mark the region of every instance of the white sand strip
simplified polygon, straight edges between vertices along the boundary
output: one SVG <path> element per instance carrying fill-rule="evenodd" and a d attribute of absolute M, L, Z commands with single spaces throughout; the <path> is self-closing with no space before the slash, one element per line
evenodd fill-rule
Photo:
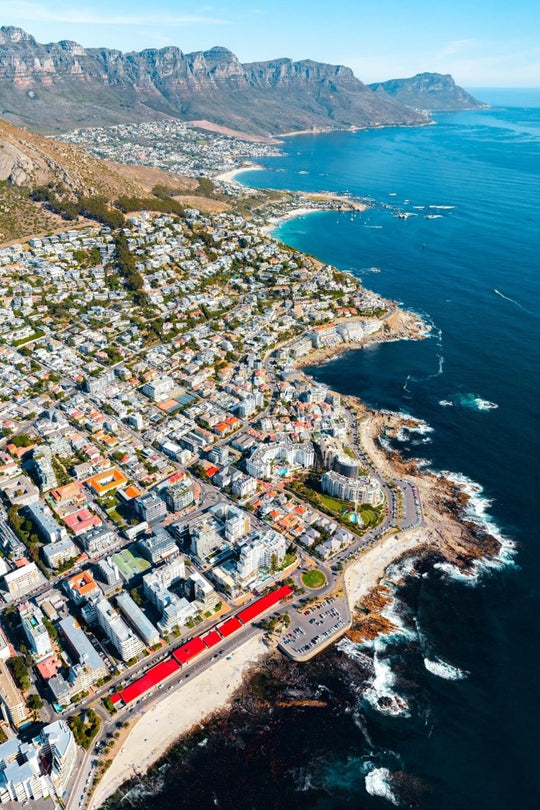
<path fill-rule="evenodd" d="M 113 763 L 97 787 L 89 808 L 95 810 L 125 781 L 148 770 L 151 765 L 158 760 L 175 741 L 215 711 L 227 704 L 233 692 L 242 684 L 246 668 L 268 652 L 268 647 L 263 645 L 262 634 L 252 638 L 229 654 L 231 660 L 221 658 L 202 672 L 186 681 L 182 679 L 173 693 L 163 695 L 152 705 L 143 709 L 143 715 L 133 724 L 120 750 L 115 754 Z"/>
<path fill-rule="evenodd" d="M 420 549 L 426 545 L 428 533 L 425 528 L 418 528 L 397 534 L 392 534 L 378 541 L 373 547 L 369 548 L 344 572 L 345 590 L 351 609 L 373 589 L 384 576 L 388 566 L 404 554 L 416 548 Z"/>

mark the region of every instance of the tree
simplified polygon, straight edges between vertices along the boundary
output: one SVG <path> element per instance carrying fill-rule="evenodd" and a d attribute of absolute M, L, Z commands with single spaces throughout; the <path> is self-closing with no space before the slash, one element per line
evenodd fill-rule
<path fill-rule="evenodd" d="M 8 660 L 8 664 L 11 670 L 13 676 L 17 684 L 22 691 L 26 691 L 30 687 L 31 683 L 27 667 L 22 657 L 16 656 Z"/>
<path fill-rule="evenodd" d="M 40 696 L 36 693 L 33 693 L 28 696 L 27 700 L 27 704 L 30 709 L 35 710 L 40 710 L 43 706 L 43 702 Z"/>
<path fill-rule="evenodd" d="M 130 595 L 136 605 L 141 606 L 143 601 L 139 592 L 137 588 L 135 587 L 130 591 Z"/>

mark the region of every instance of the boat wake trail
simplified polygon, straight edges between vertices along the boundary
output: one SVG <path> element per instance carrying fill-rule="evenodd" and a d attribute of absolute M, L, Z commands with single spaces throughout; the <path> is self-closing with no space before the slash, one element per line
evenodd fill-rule
<path fill-rule="evenodd" d="M 528 310 L 513 298 L 507 296 L 496 289 L 493 289 L 493 292 L 502 298 L 514 304 L 519 307 L 522 311 L 528 312 Z"/>

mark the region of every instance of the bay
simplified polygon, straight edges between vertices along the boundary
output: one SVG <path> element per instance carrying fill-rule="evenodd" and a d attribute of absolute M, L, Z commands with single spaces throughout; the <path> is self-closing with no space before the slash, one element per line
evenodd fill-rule
<path fill-rule="evenodd" d="M 472 504 L 501 535 L 516 541 L 516 551 L 468 581 L 428 560 L 397 594 L 403 633 L 369 651 L 376 661 L 364 690 L 349 649 L 334 649 L 299 672 L 291 668 L 288 678 L 318 683 L 334 695 L 328 709 L 253 716 L 239 712 L 232 732 L 188 753 L 186 745 L 171 753 L 162 779 L 143 796 L 145 807 L 285 808 L 291 805 L 328 810 L 399 805 L 437 810 L 505 810 L 509 807 L 536 808 L 540 799 L 537 770 L 540 705 L 538 697 L 540 598 L 540 547 L 537 533 L 540 365 L 538 358 L 540 282 L 540 111 L 537 92 L 528 101 L 522 90 L 513 108 L 509 94 L 494 96 L 491 110 L 438 115 L 436 126 L 414 129 L 386 129 L 289 138 L 284 143 L 282 157 L 264 160 L 265 170 L 243 174 L 241 181 L 253 186 L 348 193 L 371 199 L 371 207 L 363 213 L 318 213 L 283 223 L 275 234 L 282 241 L 362 278 L 366 286 L 420 313 L 432 326 L 432 336 L 425 341 L 384 344 L 344 355 L 308 372 L 342 393 L 353 394 L 375 407 L 404 411 L 425 420 L 434 430 L 399 445 L 405 455 L 425 458 L 434 470 L 450 470 L 481 486 Z M 382 716 L 369 704 L 369 688 L 403 696 L 410 707 L 406 717 Z"/>

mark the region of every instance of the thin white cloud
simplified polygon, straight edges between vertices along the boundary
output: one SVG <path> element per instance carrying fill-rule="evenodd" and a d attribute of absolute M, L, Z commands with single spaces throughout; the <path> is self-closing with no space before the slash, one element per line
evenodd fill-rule
<path fill-rule="evenodd" d="M 38 3 L 18 2 L 14 0 L 8 0 L 2 3 L 2 13 L 4 20 L 11 16 L 15 19 L 36 22 L 56 22 L 78 24 L 112 26 L 161 26 L 166 25 L 177 26 L 200 25 L 228 25 L 231 21 L 218 17 L 192 15 L 148 14 L 131 14 L 121 15 L 115 14 L 97 13 L 80 8 L 76 9 L 64 7 L 58 7 L 52 8 Z"/>
<path fill-rule="evenodd" d="M 381 81 L 393 78 L 409 77 L 417 73 L 428 71 L 443 73 L 450 73 L 458 84 L 468 86 L 540 86 L 540 46 L 521 40 L 511 40 L 504 42 L 476 40 L 457 40 L 443 43 L 437 49 L 415 50 L 387 55 L 377 53 L 364 54 L 361 58 L 343 59 L 344 63 L 351 67 L 359 78 L 365 82 Z"/>
<path fill-rule="evenodd" d="M 437 54 L 441 57 L 451 56 L 465 52 L 473 48 L 478 48 L 481 44 L 479 40 L 472 38 L 461 39 L 448 42 Z"/>

